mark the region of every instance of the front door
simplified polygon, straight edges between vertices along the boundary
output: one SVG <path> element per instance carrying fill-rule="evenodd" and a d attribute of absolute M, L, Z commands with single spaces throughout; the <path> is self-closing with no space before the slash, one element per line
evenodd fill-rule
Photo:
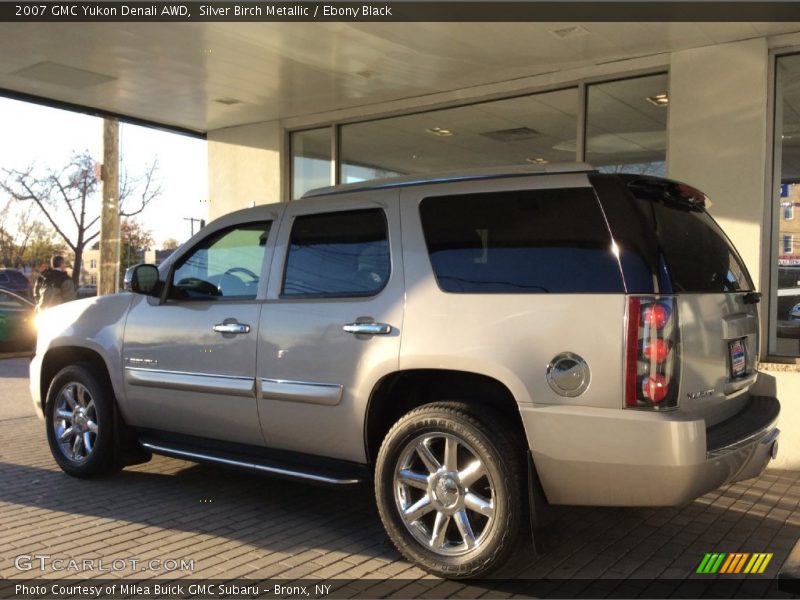
<path fill-rule="evenodd" d="M 166 301 L 162 303 L 152 297 L 138 296 L 132 303 L 125 329 L 123 355 L 127 417 L 133 426 L 220 440 L 261 445 L 263 440 L 258 420 L 255 396 L 255 366 L 259 321 L 268 268 L 268 245 L 271 221 L 264 220 L 225 227 L 212 232 L 177 260 L 167 283 Z"/>

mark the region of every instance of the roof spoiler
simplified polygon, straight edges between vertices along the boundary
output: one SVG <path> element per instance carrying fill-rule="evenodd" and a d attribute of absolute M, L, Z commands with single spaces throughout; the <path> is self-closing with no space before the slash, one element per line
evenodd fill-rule
<path fill-rule="evenodd" d="M 699 210 L 706 209 L 712 206 L 711 201 L 705 193 L 695 187 L 679 182 L 659 177 L 622 174 L 620 176 L 630 190 L 639 197 L 654 200 L 658 200 Z"/>

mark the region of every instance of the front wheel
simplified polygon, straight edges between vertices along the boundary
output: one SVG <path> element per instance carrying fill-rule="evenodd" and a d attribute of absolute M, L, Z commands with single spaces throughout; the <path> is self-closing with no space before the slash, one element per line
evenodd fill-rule
<path fill-rule="evenodd" d="M 452 578 L 474 577 L 486 574 L 502 565 L 516 546 L 525 521 L 525 486 L 524 451 L 514 437 L 508 433 L 509 427 L 493 413 L 480 411 L 460 403 L 436 403 L 420 407 L 403 416 L 388 433 L 378 455 L 375 483 L 379 512 L 388 534 L 400 552 L 407 558 L 435 575 Z"/>
<path fill-rule="evenodd" d="M 108 383 L 99 379 L 83 366 L 70 366 L 61 370 L 52 381 L 48 391 L 45 414 L 48 443 L 54 458 L 64 472 L 77 477 L 90 477 L 102 474 L 112 469 L 114 464 L 114 435 L 113 394 Z"/>

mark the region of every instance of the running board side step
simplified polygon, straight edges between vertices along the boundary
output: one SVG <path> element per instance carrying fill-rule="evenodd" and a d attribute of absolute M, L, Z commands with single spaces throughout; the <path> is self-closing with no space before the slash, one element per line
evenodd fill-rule
<path fill-rule="evenodd" d="M 271 460 L 265 457 L 258 457 L 229 453 L 213 453 L 204 449 L 179 447 L 172 446 L 162 441 L 141 440 L 141 445 L 151 453 L 197 462 L 217 464 L 234 468 L 264 473 L 281 477 L 328 485 L 351 485 L 361 483 L 369 479 L 356 473 L 356 469 L 340 469 L 317 472 L 287 461 Z"/>

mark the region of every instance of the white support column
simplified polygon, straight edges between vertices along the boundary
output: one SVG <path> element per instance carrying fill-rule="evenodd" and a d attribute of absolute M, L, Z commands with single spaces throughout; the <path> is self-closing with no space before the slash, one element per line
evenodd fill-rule
<path fill-rule="evenodd" d="M 281 158 L 283 134 L 280 124 L 276 121 L 255 124 L 210 131 L 208 135 L 209 189 L 209 220 L 236 210 L 256 205 L 283 201 Z"/>
<path fill-rule="evenodd" d="M 668 132 L 668 176 L 696 186 L 710 196 L 713 205 L 710 211 L 731 238 L 741 254 L 759 290 L 762 252 L 761 241 L 764 213 L 764 193 L 766 161 L 768 70 L 768 50 L 766 38 L 712 46 L 673 53 L 670 70 L 670 98 Z"/>

